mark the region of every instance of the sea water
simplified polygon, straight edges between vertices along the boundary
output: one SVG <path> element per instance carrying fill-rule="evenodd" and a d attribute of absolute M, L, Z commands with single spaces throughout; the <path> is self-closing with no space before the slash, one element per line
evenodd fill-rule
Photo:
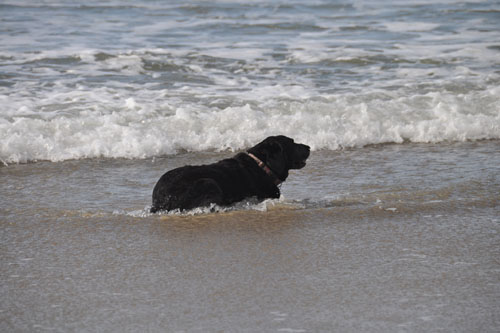
<path fill-rule="evenodd" d="M 4 1 L 0 1 L 0 327 L 1 331 L 331 332 L 422 332 L 443 330 L 497 332 L 500 325 L 500 175 L 500 4 L 496 1 L 159 1 Z M 213 206 L 182 213 L 149 214 L 153 184 L 167 170 L 188 164 L 205 164 L 229 157 L 276 133 L 287 135 L 313 148 L 306 167 L 292 172 L 281 188 L 282 198 L 260 202 L 250 199 L 230 207 Z"/>
<path fill-rule="evenodd" d="M 0 5 L 1 33 L 0 64 L 0 159 L 5 164 L 42 160 L 59 161 L 71 159 L 104 157 L 147 158 L 184 151 L 235 150 L 251 146 L 270 134 L 285 134 L 310 145 L 313 149 L 335 149 L 381 143 L 462 141 L 500 138 L 500 36 L 499 4 L 495 1 L 337 1 L 223 1 L 219 2 L 149 1 L 20 1 L 3 1 Z"/>

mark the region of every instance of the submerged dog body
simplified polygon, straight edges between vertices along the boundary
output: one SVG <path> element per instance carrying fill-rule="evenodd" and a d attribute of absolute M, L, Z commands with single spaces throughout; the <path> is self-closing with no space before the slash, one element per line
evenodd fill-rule
<path fill-rule="evenodd" d="M 245 153 L 240 153 L 233 157 L 209 165 L 189 166 L 180 167 L 169 171 L 160 178 L 153 189 L 151 213 L 163 210 L 172 210 L 176 209 L 185 210 L 215 204 L 225 206 L 242 200 L 249 197 L 257 197 L 258 199 L 279 198 L 281 190 L 276 186 L 287 179 L 289 169 L 299 169 L 305 166 L 310 150 L 308 145 L 294 143 L 293 139 L 283 136 L 273 136 L 266 139 L 250 149 Z"/>

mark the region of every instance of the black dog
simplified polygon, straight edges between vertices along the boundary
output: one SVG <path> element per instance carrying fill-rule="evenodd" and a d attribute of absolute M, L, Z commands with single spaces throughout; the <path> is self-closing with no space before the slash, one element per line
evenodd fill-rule
<path fill-rule="evenodd" d="M 249 197 L 257 197 L 258 199 L 279 198 L 281 192 L 277 186 L 287 178 L 289 169 L 302 169 L 305 165 L 310 153 L 310 146 L 294 143 L 293 139 L 283 136 L 273 136 L 266 139 L 250 149 L 246 153 L 242 152 L 231 158 L 222 160 L 214 164 L 195 166 L 186 166 L 170 170 L 161 177 L 155 186 L 152 197 L 152 213 L 162 210 L 172 210 L 176 209 L 185 210 L 197 207 L 208 206 L 213 203 L 219 205 L 229 205 Z"/>

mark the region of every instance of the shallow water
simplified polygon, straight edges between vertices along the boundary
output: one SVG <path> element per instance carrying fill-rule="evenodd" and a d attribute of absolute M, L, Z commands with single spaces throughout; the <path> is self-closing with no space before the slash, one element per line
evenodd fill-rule
<path fill-rule="evenodd" d="M 350 150 L 314 152 L 305 168 L 292 174 L 282 187 L 283 198 L 263 204 L 248 203 L 219 213 L 198 212 L 194 215 L 151 215 L 146 213 L 154 183 L 165 170 L 179 165 L 206 163 L 229 156 L 233 153 L 190 153 L 150 160 L 96 159 L 14 165 L 0 168 L 2 200 L 1 259 L 1 327 L 7 331 L 144 331 L 240 331 L 287 332 L 346 331 L 358 332 L 435 331 L 439 330 L 496 332 L 499 326 L 500 258 L 500 147 L 498 140 L 434 145 L 424 144 L 383 145 Z"/>

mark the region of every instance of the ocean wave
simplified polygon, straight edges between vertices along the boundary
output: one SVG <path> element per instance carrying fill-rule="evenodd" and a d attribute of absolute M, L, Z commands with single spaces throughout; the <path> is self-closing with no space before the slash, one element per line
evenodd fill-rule
<path fill-rule="evenodd" d="M 487 14 L 497 11 L 497 5 L 481 2 L 464 6 L 451 2 L 436 7 L 432 1 L 407 2 L 364 4 L 286 1 L 243 3 L 238 0 L 187 5 L 182 2 L 131 4 L 118 0 L 104 5 L 97 1 L 73 4 L 57 1 L 35 6 L 28 0 L 3 5 L 0 12 L 7 25 L 2 33 L 0 87 L 0 160 L 5 164 L 43 160 L 56 161 L 85 158 L 145 158 L 185 151 L 236 150 L 251 146 L 269 135 L 284 134 L 306 143 L 314 149 L 335 149 L 390 142 L 430 142 L 499 139 L 500 101 L 497 24 L 494 16 Z"/>
<path fill-rule="evenodd" d="M 105 100 L 104 107 L 96 101 L 92 103 L 85 99 L 85 93 L 77 91 L 50 101 L 54 111 L 47 104 L 43 112 L 32 112 L 29 107 L 0 119 L 0 160 L 5 164 L 42 160 L 57 161 L 86 158 L 146 158 L 177 153 L 181 151 L 231 150 L 236 151 L 253 145 L 269 135 L 282 134 L 292 137 L 311 146 L 313 150 L 364 146 L 373 144 L 410 142 L 429 143 L 489 139 L 500 139 L 500 88 L 495 87 L 482 91 L 470 91 L 464 94 L 444 92 L 435 92 L 410 96 L 387 91 L 373 92 L 361 95 L 343 94 L 294 99 L 284 96 L 253 103 L 239 104 L 230 100 L 225 107 L 214 102 L 215 106 L 194 101 L 190 103 L 161 100 L 162 91 L 150 92 L 137 100 L 131 97 L 118 101 L 115 93 L 105 89 L 98 90 L 100 98 Z M 68 108 L 69 112 L 60 112 L 61 107 Z"/>

